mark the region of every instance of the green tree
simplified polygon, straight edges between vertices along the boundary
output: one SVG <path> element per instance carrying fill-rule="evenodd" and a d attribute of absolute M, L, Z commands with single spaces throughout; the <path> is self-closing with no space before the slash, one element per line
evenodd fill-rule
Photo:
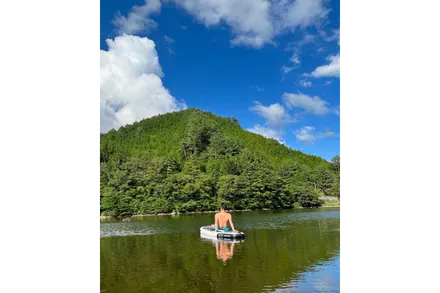
<path fill-rule="evenodd" d="M 291 208 L 296 201 L 305 207 L 318 206 L 320 202 L 316 199 L 322 193 L 339 196 L 339 168 L 335 167 L 339 157 L 330 163 L 318 157 L 307 155 L 289 148 L 273 140 L 243 130 L 236 119 L 219 117 L 211 113 L 193 109 L 160 115 L 143 120 L 100 135 L 100 210 L 103 215 L 122 215 L 152 213 L 201 211 L 217 209 L 220 201 L 225 201 L 232 209 L 270 209 Z"/>
<path fill-rule="evenodd" d="M 319 192 L 308 186 L 298 186 L 293 192 L 294 201 L 298 203 L 301 207 L 306 208 L 320 207 L 322 204 L 321 200 L 319 199 L 320 195 Z"/>

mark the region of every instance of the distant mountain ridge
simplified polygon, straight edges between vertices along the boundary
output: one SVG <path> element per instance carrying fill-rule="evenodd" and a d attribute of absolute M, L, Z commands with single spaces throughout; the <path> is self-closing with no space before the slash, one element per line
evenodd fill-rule
<path fill-rule="evenodd" d="M 317 156 L 309 155 L 296 150 L 293 150 L 275 140 L 242 129 L 237 119 L 217 116 L 212 113 L 192 108 L 181 111 L 168 113 L 148 118 L 130 125 L 122 126 L 118 131 L 112 130 L 105 134 L 101 134 L 101 144 L 109 142 L 117 146 L 124 146 L 131 155 L 170 155 L 178 153 L 180 145 L 185 135 L 185 130 L 190 125 L 192 118 L 196 116 L 207 121 L 215 121 L 220 129 L 225 135 L 242 138 L 246 148 L 253 152 L 262 152 L 269 156 L 273 155 L 277 156 L 276 163 L 277 165 L 285 159 L 294 159 L 301 163 L 306 164 L 310 167 L 314 167 L 319 164 L 327 161 Z"/>

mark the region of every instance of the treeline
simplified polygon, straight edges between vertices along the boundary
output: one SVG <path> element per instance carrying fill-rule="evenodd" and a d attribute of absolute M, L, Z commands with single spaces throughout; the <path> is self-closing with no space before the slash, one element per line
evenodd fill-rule
<path fill-rule="evenodd" d="M 296 202 L 303 207 L 316 207 L 321 206 L 320 195 L 339 196 L 339 156 L 334 157 L 332 164 L 316 156 L 310 156 L 290 149 L 276 141 L 243 130 L 236 119 L 219 117 L 212 114 L 193 109 L 183 111 L 157 116 L 101 135 L 101 214 L 114 216 L 122 215 L 217 210 L 220 202 L 227 202 L 228 208 L 236 210 L 251 209 L 283 209 L 292 208 Z"/>

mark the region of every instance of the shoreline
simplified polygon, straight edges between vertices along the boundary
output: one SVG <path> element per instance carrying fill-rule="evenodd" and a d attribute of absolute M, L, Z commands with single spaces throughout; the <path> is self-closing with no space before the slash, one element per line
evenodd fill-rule
<path fill-rule="evenodd" d="M 213 211 L 206 211 L 188 212 L 182 213 L 174 212 L 168 213 L 146 214 L 139 214 L 127 216 L 104 216 L 100 215 L 100 219 L 108 219 L 129 218 L 137 218 L 144 217 L 165 216 L 174 216 L 179 215 L 200 214 L 209 214 L 216 213 L 219 211 L 217 210 Z M 340 205 L 329 205 L 327 206 L 325 204 L 318 208 L 340 208 Z M 253 210 L 247 209 L 245 210 L 228 210 L 228 212 L 246 212 L 251 211 Z M 301 207 L 296 207 L 291 210 L 298 209 L 305 209 Z M 259 211 L 270 211 L 270 209 L 263 209 Z"/>

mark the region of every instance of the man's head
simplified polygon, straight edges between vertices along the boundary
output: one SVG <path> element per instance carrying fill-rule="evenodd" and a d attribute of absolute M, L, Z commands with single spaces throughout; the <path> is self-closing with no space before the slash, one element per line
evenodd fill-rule
<path fill-rule="evenodd" d="M 225 203 L 221 203 L 220 206 L 220 210 L 223 210 L 223 212 L 226 208 L 226 204 Z"/>

